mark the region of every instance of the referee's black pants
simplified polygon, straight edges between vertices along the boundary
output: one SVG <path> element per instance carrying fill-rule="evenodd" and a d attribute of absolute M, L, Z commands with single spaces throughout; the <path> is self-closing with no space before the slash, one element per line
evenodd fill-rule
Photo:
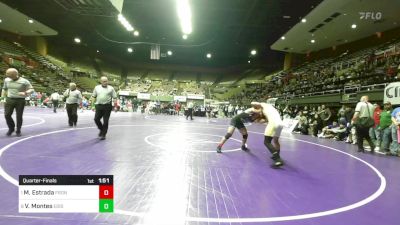
<path fill-rule="evenodd" d="M 53 111 L 55 114 L 59 105 L 59 101 L 57 100 L 52 100 L 53 107 Z"/>
<path fill-rule="evenodd" d="M 192 108 L 188 108 L 188 111 L 186 117 L 187 120 L 190 115 L 191 120 L 193 120 L 193 109 Z"/>
<path fill-rule="evenodd" d="M 375 145 L 371 139 L 371 138 L 369 135 L 369 129 L 371 129 L 367 127 L 367 128 L 356 126 L 357 143 L 358 147 L 358 151 L 364 152 L 363 141 L 364 143 L 364 137 L 368 142 L 371 148 L 371 151 L 374 151 Z"/>
<path fill-rule="evenodd" d="M 17 125 L 16 127 L 18 132 L 20 131 L 22 126 L 23 120 L 23 113 L 25 105 L 25 99 L 23 98 L 8 98 L 6 99 L 5 108 L 5 113 L 4 113 L 7 125 L 9 129 L 10 130 L 14 131 L 15 129 L 15 123 L 12 117 L 12 115 L 15 108 L 16 111 L 16 115 Z"/>
<path fill-rule="evenodd" d="M 76 103 L 72 103 L 74 104 L 66 104 L 66 109 L 68 116 L 68 122 L 69 126 L 73 126 L 74 125 L 76 126 L 78 118 L 77 110 L 78 108 L 78 104 Z"/>
<path fill-rule="evenodd" d="M 110 116 L 112 109 L 112 105 L 111 103 L 109 104 L 99 104 L 95 105 L 96 113 L 95 111 L 95 116 L 94 120 L 97 126 L 101 133 L 101 135 L 106 135 L 108 130 L 108 125 Z M 101 122 L 101 118 L 103 118 L 103 123 Z"/>

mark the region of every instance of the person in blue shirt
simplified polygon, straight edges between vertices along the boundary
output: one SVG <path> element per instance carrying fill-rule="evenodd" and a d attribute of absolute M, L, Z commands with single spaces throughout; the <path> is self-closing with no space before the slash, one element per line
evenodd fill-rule
<path fill-rule="evenodd" d="M 400 107 L 398 107 L 393 110 L 391 115 L 392 117 L 392 124 L 391 129 L 392 139 L 392 143 L 390 147 L 390 154 L 393 155 L 398 155 L 399 151 L 399 146 L 400 148 L 398 137 L 399 128 L 400 124 Z"/>

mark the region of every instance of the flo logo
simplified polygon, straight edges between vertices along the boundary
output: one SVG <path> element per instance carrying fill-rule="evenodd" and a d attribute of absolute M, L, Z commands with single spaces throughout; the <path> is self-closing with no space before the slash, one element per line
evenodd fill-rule
<path fill-rule="evenodd" d="M 360 16 L 360 19 L 363 20 L 381 20 L 382 18 L 382 13 L 380 12 L 359 12 Z"/>

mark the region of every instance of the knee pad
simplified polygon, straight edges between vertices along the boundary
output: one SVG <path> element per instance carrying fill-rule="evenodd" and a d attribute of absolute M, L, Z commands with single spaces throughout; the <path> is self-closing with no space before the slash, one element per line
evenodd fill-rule
<path fill-rule="evenodd" d="M 272 144 L 272 142 L 271 144 L 273 138 L 268 136 L 265 136 L 264 143 L 264 144 L 270 152 L 271 153 L 273 157 L 275 157 L 279 156 L 279 152 L 277 150 Z"/>
<path fill-rule="evenodd" d="M 264 141 L 264 145 L 266 145 L 266 146 L 270 144 L 271 144 L 273 138 L 268 136 L 265 136 Z"/>
<path fill-rule="evenodd" d="M 243 135 L 243 139 L 247 139 L 248 138 L 248 134 L 244 134 L 246 135 Z"/>
<path fill-rule="evenodd" d="M 233 134 L 228 133 L 225 135 L 225 139 L 229 139 L 232 135 Z"/>

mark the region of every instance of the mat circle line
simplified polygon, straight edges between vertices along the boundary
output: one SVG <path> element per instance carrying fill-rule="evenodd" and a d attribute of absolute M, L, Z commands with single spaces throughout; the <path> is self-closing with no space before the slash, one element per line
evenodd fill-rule
<path fill-rule="evenodd" d="M 331 147 L 311 142 L 288 137 L 282 137 L 280 138 L 288 139 L 322 147 L 344 154 L 365 164 L 375 172 L 380 179 L 380 186 L 373 194 L 355 203 L 349 205 L 334 209 L 319 212 L 288 216 L 263 217 L 255 218 L 210 218 L 186 216 L 182 219 L 186 221 L 197 222 L 244 223 L 259 222 L 271 222 L 286 221 L 301 220 L 320 217 L 337 214 L 355 209 L 367 204 L 378 198 L 384 191 L 387 184 L 386 179 L 379 170 L 367 162 L 357 157 L 350 154 Z M 71 131 L 98 128 L 96 127 L 81 127 L 83 128 L 66 129 L 53 131 L 27 137 L 13 142 L 5 146 L 0 149 L 0 158 L 5 151 L 11 147 L 17 144 L 30 139 L 47 135 Z M 0 176 L 12 184 L 18 187 L 18 181 L 5 172 L 0 164 Z M 142 217 L 146 215 L 146 213 L 139 213 L 118 209 L 114 209 L 114 213 L 130 216 Z M 138 126 L 145 127 L 147 126 L 152 127 L 155 125 L 126 125 L 112 125 L 108 127 L 127 127 Z M 192 126 L 194 127 L 210 129 L 223 129 L 225 128 L 213 127 Z M 173 126 L 167 125 L 157 125 L 157 127 L 166 127 L 170 128 Z M 265 135 L 263 133 L 251 131 L 247 132 L 249 133 Z"/>

